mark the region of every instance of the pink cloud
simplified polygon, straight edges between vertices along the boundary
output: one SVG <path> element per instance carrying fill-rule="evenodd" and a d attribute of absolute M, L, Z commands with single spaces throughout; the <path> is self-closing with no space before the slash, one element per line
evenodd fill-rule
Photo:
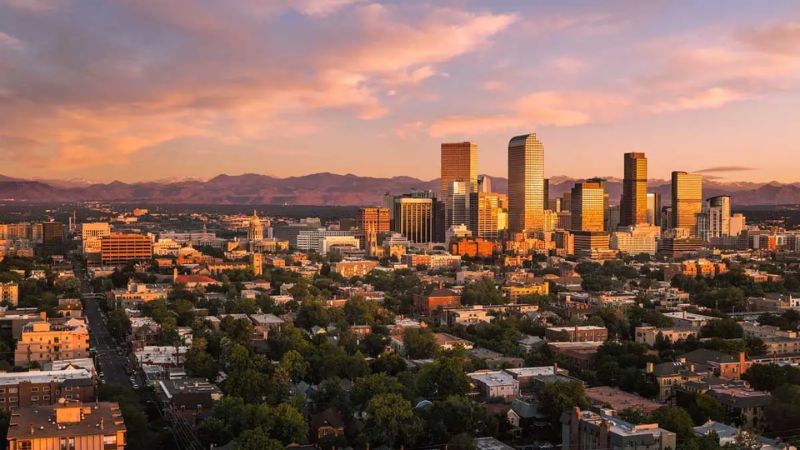
<path fill-rule="evenodd" d="M 469 135 L 490 133 L 518 129 L 532 129 L 539 126 L 569 127 L 583 125 L 599 121 L 605 121 L 622 115 L 630 103 L 625 97 L 594 91 L 545 91 L 531 93 L 518 100 L 515 104 L 513 110 L 493 115 L 471 116 L 458 115 L 444 117 L 433 122 L 428 130 L 434 138 L 449 135 Z"/>
<path fill-rule="evenodd" d="M 674 100 L 670 100 L 659 103 L 651 107 L 652 112 L 670 112 L 687 110 L 706 109 L 718 108 L 730 103 L 742 100 L 747 98 L 746 94 L 731 89 L 718 87 L 711 87 L 713 88 L 704 89 L 686 96 L 681 97 Z"/>

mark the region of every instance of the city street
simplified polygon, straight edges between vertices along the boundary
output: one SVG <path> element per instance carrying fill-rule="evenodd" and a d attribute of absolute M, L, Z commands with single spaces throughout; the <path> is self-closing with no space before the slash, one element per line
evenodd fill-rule
<path fill-rule="evenodd" d="M 117 353 L 118 349 L 113 340 L 101 313 L 99 302 L 105 300 L 105 295 L 93 293 L 86 279 L 86 270 L 82 264 L 76 262 L 75 269 L 81 283 L 82 299 L 85 305 L 85 313 L 89 323 L 91 346 L 95 351 L 95 361 L 98 366 L 98 370 L 104 374 L 104 383 L 116 383 L 127 387 L 131 387 L 130 379 L 126 371 L 126 365 L 128 361 L 127 355 L 121 356 Z"/>

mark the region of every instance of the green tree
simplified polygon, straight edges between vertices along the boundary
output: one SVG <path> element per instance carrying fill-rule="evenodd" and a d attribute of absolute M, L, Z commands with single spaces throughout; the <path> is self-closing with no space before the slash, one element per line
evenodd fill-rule
<path fill-rule="evenodd" d="M 407 356 L 411 359 L 424 359 L 433 357 L 438 347 L 433 332 L 427 328 L 405 328 L 403 335 L 403 345 Z"/>
<path fill-rule="evenodd" d="M 112 335 L 121 337 L 129 335 L 131 332 L 131 322 L 123 308 L 118 307 L 111 313 L 108 319 L 108 327 L 109 331 Z"/>
<path fill-rule="evenodd" d="M 538 395 L 542 411 L 550 417 L 553 422 L 554 429 L 559 426 L 561 414 L 566 410 L 577 406 L 582 409 L 588 406 L 583 383 L 578 381 L 571 381 L 569 382 L 561 382 L 547 383 L 543 386 Z"/>
<path fill-rule="evenodd" d="M 444 357 L 434 361 L 433 363 L 425 365 L 419 371 L 416 382 L 417 392 L 422 396 L 429 399 L 446 398 L 453 395 L 465 395 L 469 389 L 469 381 L 464 369 L 465 362 L 463 358 L 455 357 Z"/>
<path fill-rule="evenodd" d="M 658 423 L 660 427 L 676 433 L 678 440 L 685 441 L 691 438 L 694 434 L 694 423 L 690 415 L 685 409 L 675 406 L 671 407 L 664 407 L 655 411 L 652 416 L 654 422 Z"/>
<path fill-rule="evenodd" d="M 192 345 L 187 354 L 185 364 L 185 368 L 190 375 L 207 379 L 213 381 L 217 376 L 219 372 L 219 366 L 216 360 L 206 351 L 207 347 L 207 340 L 202 337 L 198 337 L 193 340 Z"/>
<path fill-rule="evenodd" d="M 414 415 L 411 403 L 399 394 L 391 393 L 374 396 L 367 404 L 367 418 L 365 430 L 366 435 L 373 447 L 383 444 L 395 448 L 412 444 L 420 430 L 420 424 Z"/>
<path fill-rule="evenodd" d="M 490 305 L 507 303 L 507 299 L 503 295 L 496 285 L 493 279 L 486 277 L 482 277 L 481 279 L 465 286 L 462 292 L 461 301 L 463 305 Z"/>
<path fill-rule="evenodd" d="M 279 441 L 270 437 L 261 427 L 244 431 L 235 441 L 234 448 L 238 450 L 284 450 L 285 446 Z"/>
<path fill-rule="evenodd" d="M 296 443 L 303 443 L 307 440 L 308 432 L 308 427 L 302 414 L 297 408 L 286 403 L 282 403 L 270 411 L 272 426 L 270 434 L 285 445 Z"/>

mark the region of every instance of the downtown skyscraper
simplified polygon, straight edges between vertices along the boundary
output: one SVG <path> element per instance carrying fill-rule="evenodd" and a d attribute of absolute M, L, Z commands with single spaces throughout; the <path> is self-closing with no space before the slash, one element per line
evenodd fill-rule
<path fill-rule="evenodd" d="M 632 226 L 647 223 L 647 160 L 644 153 L 624 153 L 624 168 L 623 191 L 620 206 L 620 226 Z"/>
<path fill-rule="evenodd" d="M 441 171 L 440 180 L 441 198 L 445 205 L 445 228 L 455 225 L 468 224 L 469 220 L 469 203 L 470 193 L 478 191 L 477 162 L 477 144 L 468 141 L 457 143 L 441 143 Z"/>
<path fill-rule="evenodd" d="M 441 143 L 441 164 L 440 187 L 440 194 L 442 199 L 446 199 L 448 189 L 452 182 L 456 181 L 469 183 L 470 192 L 477 192 L 478 187 L 477 166 L 477 143 L 468 142 L 450 143 Z"/>
<path fill-rule="evenodd" d="M 697 236 L 697 215 L 701 213 L 703 201 L 702 196 L 702 179 L 701 175 L 678 171 L 672 172 L 672 184 L 671 188 L 672 200 L 672 227 L 678 229 L 683 229 L 693 236 Z"/>
<path fill-rule="evenodd" d="M 544 150 L 542 142 L 538 139 L 535 133 L 517 136 L 510 140 L 508 150 L 508 170 L 509 232 L 539 231 L 544 229 Z"/>

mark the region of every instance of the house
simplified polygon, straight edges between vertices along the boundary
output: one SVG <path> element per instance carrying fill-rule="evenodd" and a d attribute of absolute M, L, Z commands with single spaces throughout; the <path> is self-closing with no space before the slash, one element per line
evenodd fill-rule
<path fill-rule="evenodd" d="M 693 363 L 697 371 L 709 371 L 718 377 L 736 380 L 740 378 L 753 363 L 746 361 L 745 353 L 740 353 L 738 359 L 721 352 L 705 349 L 697 349 L 681 356 L 680 360 L 683 362 Z"/>
<path fill-rule="evenodd" d="M 647 363 L 646 373 L 655 380 L 659 388 L 659 392 L 657 397 L 659 401 L 665 402 L 673 398 L 675 395 L 677 387 L 689 382 L 696 382 L 701 381 L 705 374 L 696 373 L 694 364 L 688 363 L 684 361 L 667 362 L 655 365 L 652 363 Z"/>
<path fill-rule="evenodd" d="M 503 369 L 513 367 L 522 367 L 524 364 L 524 359 L 517 357 L 506 356 L 500 353 L 484 348 L 474 348 L 469 351 L 470 357 L 484 362 L 488 368 L 495 370 Z"/>
<path fill-rule="evenodd" d="M 441 283 L 437 286 L 431 286 L 422 294 L 415 294 L 414 301 L 417 312 L 422 315 L 428 315 L 440 308 L 452 308 L 460 306 L 460 295 L 449 289 L 444 289 Z"/>
<path fill-rule="evenodd" d="M 544 344 L 544 340 L 537 336 L 524 335 L 516 341 L 519 346 L 526 352 L 530 352 L 534 349 Z"/>
<path fill-rule="evenodd" d="M 344 416 L 333 408 L 328 408 L 321 412 L 311 415 L 309 422 L 310 441 L 315 442 L 319 442 L 327 438 L 340 436 L 344 435 L 345 427 L 345 421 Z"/>
<path fill-rule="evenodd" d="M 518 438 L 533 430 L 546 428 L 550 426 L 550 417 L 540 409 L 538 402 L 534 400 L 526 400 L 519 398 L 512 400 L 511 407 L 506 415 L 508 421 L 513 428 L 512 433 Z"/>

